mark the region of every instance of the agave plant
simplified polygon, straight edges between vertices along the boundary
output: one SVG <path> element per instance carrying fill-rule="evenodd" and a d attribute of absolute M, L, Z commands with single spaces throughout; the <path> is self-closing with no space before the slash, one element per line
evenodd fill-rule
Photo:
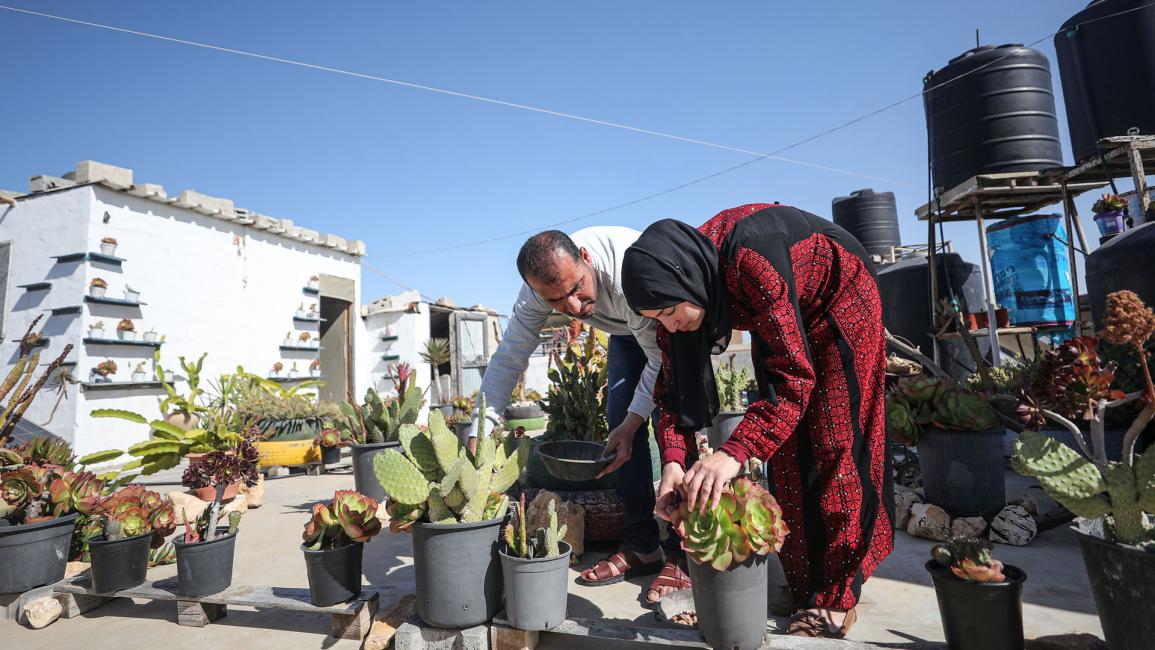
<path fill-rule="evenodd" d="M 932 557 L 939 565 L 949 568 L 954 575 L 963 581 L 986 583 L 999 583 L 1007 581 L 1003 571 L 1003 563 L 992 556 L 989 542 L 975 537 L 952 537 L 946 544 L 934 546 L 931 550 Z"/>
<path fill-rule="evenodd" d="M 314 505 L 311 519 L 305 526 L 303 537 L 305 549 L 313 551 L 337 549 L 353 543 L 367 542 L 381 531 L 381 524 L 376 515 L 378 504 L 374 499 L 352 490 L 338 490 L 330 503 L 319 503 Z"/>
<path fill-rule="evenodd" d="M 788 531 L 780 509 L 773 497 L 762 487 L 745 478 L 738 478 L 722 495 L 718 505 L 708 507 L 703 511 L 690 508 L 687 501 L 683 501 L 675 517 L 674 524 L 682 539 L 682 547 L 691 559 L 700 564 L 709 564 L 717 571 L 724 571 L 733 566 L 744 562 L 752 555 L 765 555 L 780 550 Z"/>

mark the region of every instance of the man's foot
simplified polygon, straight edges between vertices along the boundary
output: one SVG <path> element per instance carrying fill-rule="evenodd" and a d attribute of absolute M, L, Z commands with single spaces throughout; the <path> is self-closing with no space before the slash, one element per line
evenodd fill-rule
<path fill-rule="evenodd" d="M 858 619 L 854 608 L 845 611 L 822 608 L 816 608 L 797 611 L 792 618 L 787 630 L 788 635 L 797 636 L 843 639 Z"/>
<path fill-rule="evenodd" d="M 647 593 L 646 599 L 649 604 L 655 604 L 668 594 L 675 591 L 691 588 L 691 582 L 684 566 L 684 560 L 667 560 L 661 571 L 651 584 Z"/>
<path fill-rule="evenodd" d="M 648 575 L 658 572 L 661 566 L 661 550 L 656 551 L 650 554 L 638 554 L 628 549 L 622 548 L 604 560 L 599 561 L 592 567 L 581 573 L 577 580 L 578 583 L 587 586 L 601 586 L 618 583 L 631 578 Z"/>

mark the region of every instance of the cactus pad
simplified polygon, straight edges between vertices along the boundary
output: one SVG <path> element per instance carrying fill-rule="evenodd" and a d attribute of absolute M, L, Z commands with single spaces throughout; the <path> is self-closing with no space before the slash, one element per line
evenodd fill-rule
<path fill-rule="evenodd" d="M 420 469 L 401 453 L 393 449 L 389 449 L 374 457 L 373 462 L 375 476 L 391 499 L 405 505 L 418 505 L 430 497 L 430 483 Z"/>

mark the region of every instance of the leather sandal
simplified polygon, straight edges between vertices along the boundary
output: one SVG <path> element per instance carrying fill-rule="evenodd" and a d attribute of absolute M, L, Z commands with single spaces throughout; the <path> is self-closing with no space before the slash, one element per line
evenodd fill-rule
<path fill-rule="evenodd" d="M 607 558 L 596 563 L 591 569 L 585 572 L 592 571 L 596 579 L 591 581 L 580 574 L 576 580 L 578 584 L 586 586 L 603 586 L 617 583 L 637 577 L 658 573 L 662 566 L 662 562 L 658 560 L 647 563 L 642 562 L 634 552 L 626 548 L 622 548 Z"/>
<path fill-rule="evenodd" d="M 806 610 L 797 611 L 792 617 L 787 630 L 787 635 L 804 637 L 844 639 L 857 620 L 856 610 L 852 608 L 846 612 L 846 617 L 841 627 L 836 627 L 822 615 Z"/>
<path fill-rule="evenodd" d="M 660 594 L 659 589 L 664 588 L 670 589 L 668 593 L 691 588 L 691 581 L 682 564 L 675 560 L 668 560 L 662 568 L 659 574 L 651 583 L 647 591 L 646 600 L 648 604 L 653 605 L 657 604 L 665 594 Z M 657 599 L 651 599 L 651 593 L 659 593 Z"/>

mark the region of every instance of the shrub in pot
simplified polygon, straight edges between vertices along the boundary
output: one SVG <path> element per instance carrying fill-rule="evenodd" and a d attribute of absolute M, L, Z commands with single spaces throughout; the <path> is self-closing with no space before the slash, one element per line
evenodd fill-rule
<path fill-rule="evenodd" d="M 91 560 L 92 589 L 98 593 L 112 593 L 142 584 L 146 578 L 150 557 L 150 550 L 160 548 L 164 543 L 164 539 L 175 530 L 175 515 L 172 504 L 169 500 L 141 485 L 129 485 L 102 499 L 95 509 L 94 525 L 100 533 L 89 538 L 88 543 Z"/>
<path fill-rule="evenodd" d="M 1113 388 L 1114 363 L 1103 364 L 1096 353 L 1098 340 L 1088 336 L 1075 339 L 1046 354 L 1035 381 L 1020 395 L 1019 414 L 1031 430 L 1022 432 L 1011 464 L 1017 472 L 1037 479 L 1047 494 L 1080 518 L 1075 526 L 1108 647 L 1124 649 L 1148 647 L 1155 636 L 1155 620 L 1150 615 L 1150 603 L 1155 600 L 1155 528 L 1150 524 L 1155 511 L 1155 450 L 1135 454 L 1136 440 L 1155 416 L 1155 389 L 1144 351 L 1155 332 L 1155 314 L 1131 291 L 1109 293 L 1101 338 L 1111 343 L 1133 347 L 1144 378 L 1144 387 L 1127 395 Z M 1104 431 L 1105 411 L 1139 401 L 1143 406 L 1123 437 L 1121 461 L 1107 461 Z M 1046 420 L 1056 422 L 1071 432 L 1079 451 L 1037 432 Z M 1090 420 L 1090 445 L 1071 418 L 1082 418 Z"/>
<path fill-rule="evenodd" d="M 250 487 L 256 485 L 258 478 L 257 462 L 260 455 L 251 442 L 245 438 L 233 452 L 215 451 L 205 454 L 198 463 L 187 468 L 182 477 L 182 484 L 190 488 L 213 487 L 216 496 L 196 522 L 185 521 L 185 532 L 174 540 L 178 570 L 178 590 L 182 595 L 201 596 L 217 593 L 227 588 L 231 583 L 235 542 L 240 516 L 238 512 L 229 513 L 229 527 L 218 527 L 225 487 L 240 482 Z"/>
<path fill-rule="evenodd" d="M 380 502 L 384 502 L 386 494 L 375 475 L 374 458 L 388 448 L 398 446 L 402 426 L 415 424 L 422 405 L 421 391 L 412 378 L 408 364 L 401 363 L 393 366 L 394 382 L 399 394 L 394 398 L 384 399 L 371 387 L 366 391 L 364 404 L 340 403 L 340 417 L 334 418 L 334 423 L 341 432 L 341 438 L 351 441 L 352 463 L 356 490 Z"/>
<path fill-rule="evenodd" d="M 91 378 L 94 383 L 109 383 L 112 381 L 111 376 L 115 374 L 118 370 L 117 364 L 109 358 L 96 365 L 92 370 L 92 376 Z"/>
<path fill-rule="evenodd" d="M 306 524 L 302 544 L 310 590 L 311 602 L 317 606 L 327 606 L 350 600 L 361 593 L 363 544 L 381 531 L 381 524 L 376 515 L 378 505 L 376 501 L 352 490 L 340 490 L 335 493 L 331 502 L 314 504 L 310 521 Z"/>
<path fill-rule="evenodd" d="M 970 537 L 954 537 L 946 544 L 933 546 L 932 557 L 924 566 L 932 576 L 946 640 L 950 648 L 960 650 L 1021 650 L 1024 644 L 1022 618 L 1022 590 L 1026 575 L 1021 569 L 1002 563 L 991 556 L 989 541 Z"/>
<path fill-rule="evenodd" d="M 507 490 L 515 483 L 524 466 L 529 451 L 525 441 L 503 436 L 500 432 L 480 432 L 476 454 L 470 452 L 446 426 L 439 411 L 431 412 L 426 433 L 409 423 L 400 427 L 400 449 L 387 449 L 372 460 L 376 476 L 388 495 L 387 506 L 392 531 L 412 530 L 418 616 L 430 626 L 464 629 L 487 622 L 501 607 L 501 569 L 498 557 L 498 535 L 508 508 Z"/>
<path fill-rule="evenodd" d="M 504 546 L 500 552 L 506 604 L 506 618 L 514 628 L 529 630 L 546 630 L 554 628 L 565 620 L 568 591 L 568 571 L 571 549 L 563 540 L 567 531 L 567 525 L 558 526 L 556 507 L 554 501 L 548 501 L 548 525 L 533 531 L 527 530 L 526 496 L 522 493 L 511 521 L 506 525 L 503 536 Z"/>

